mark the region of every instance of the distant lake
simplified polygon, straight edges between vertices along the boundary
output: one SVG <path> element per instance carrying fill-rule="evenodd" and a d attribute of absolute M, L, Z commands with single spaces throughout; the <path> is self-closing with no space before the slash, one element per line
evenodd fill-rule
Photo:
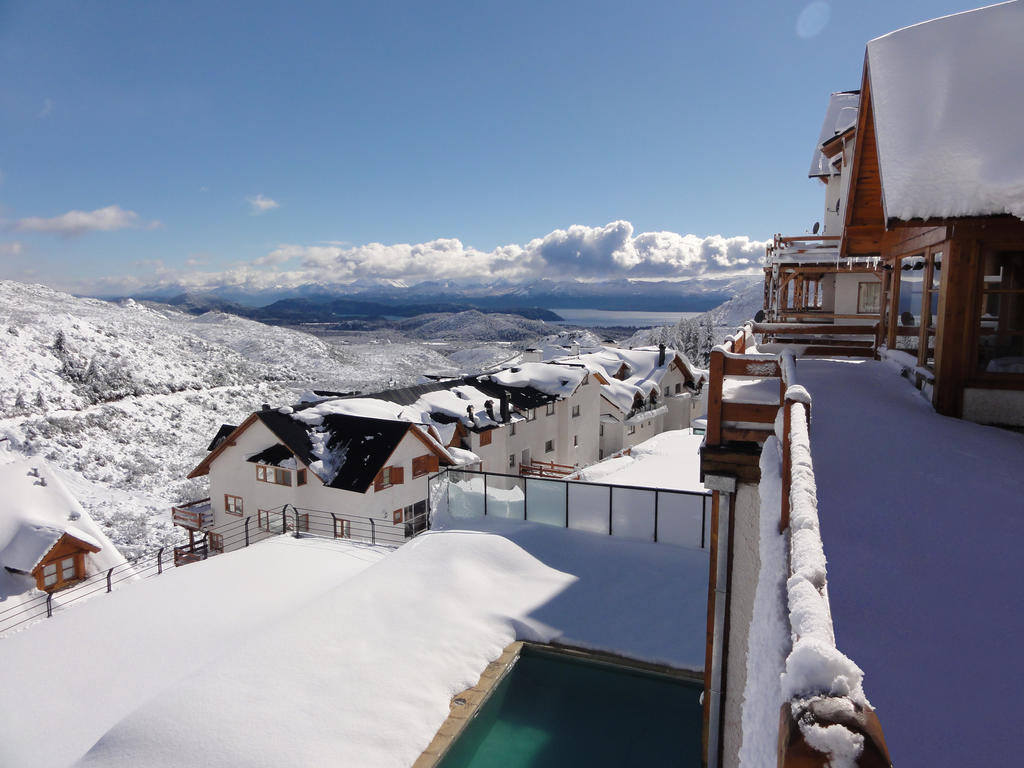
<path fill-rule="evenodd" d="M 703 313 L 697 312 L 666 312 L 622 311 L 587 309 L 551 308 L 564 319 L 556 324 L 592 327 L 630 326 L 641 328 L 671 325 L 676 324 L 681 317 L 696 317 Z"/>

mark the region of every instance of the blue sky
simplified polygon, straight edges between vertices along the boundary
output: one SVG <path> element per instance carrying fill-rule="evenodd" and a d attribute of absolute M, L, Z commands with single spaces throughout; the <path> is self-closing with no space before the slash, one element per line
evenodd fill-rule
<path fill-rule="evenodd" d="M 589 277 L 696 275 L 702 258 L 725 268 L 747 268 L 774 231 L 805 231 L 820 214 L 823 193 L 805 176 L 830 91 L 859 87 L 865 42 L 898 27 L 973 7 L 965 2 L 868 0 L 856 3 L 795 2 L 233 3 L 49 2 L 0 2 L 0 253 L 0 276 L 89 291 L 128 290 L 163 280 L 194 284 L 298 281 L 331 273 L 340 278 L 488 274 L 524 278 L 540 263 Z M 677 254 L 636 270 L 639 234 L 666 233 L 644 246 Z M 538 259 L 552 243 L 578 260 Z"/>

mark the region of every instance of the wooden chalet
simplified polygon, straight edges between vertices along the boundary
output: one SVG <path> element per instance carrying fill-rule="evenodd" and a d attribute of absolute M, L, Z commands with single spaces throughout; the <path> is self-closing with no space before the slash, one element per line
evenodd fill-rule
<path fill-rule="evenodd" d="M 869 42 L 866 53 L 847 202 L 838 256 L 848 259 L 880 258 L 883 268 L 877 343 L 887 351 L 898 350 L 939 413 L 987 423 L 1024 427 L 1024 192 L 1024 160 L 1019 147 L 1024 125 L 1020 96 L 1024 73 L 1024 6 L 1010 2 L 913 26 Z"/>

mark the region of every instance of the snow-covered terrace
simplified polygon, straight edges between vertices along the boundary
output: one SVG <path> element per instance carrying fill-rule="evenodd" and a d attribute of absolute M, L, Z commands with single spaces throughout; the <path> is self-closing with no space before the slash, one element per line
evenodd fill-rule
<path fill-rule="evenodd" d="M 6 670 L 0 706 L 0 764 L 43 766 L 83 765 L 126 766 L 350 765 L 379 767 L 412 765 L 449 714 L 451 697 L 476 684 L 482 671 L 512 640 L 557 641 L 698 671 L 703 667 L 708 555 L 702 550 L 623 539 L 529 523 L 490 519 L 458 522 L 459 530 L 433 530 L 394 552 L 342 541 L 282 536 L 118 591 L 84 609 L 64 614 L 0 644 L 0 668 Z"/>
<path fill-rule="evenodd" d="M 813 398 L 810 440 L 817 487 L 820 528 L 828 563 L 828 594 L 837 647 L 865 671 L 865 691 L 880 719 L 892 759 L 899 765 L 999 765 L 1019 752 L 1017 732 L 1024 675 L 1015 650 L 1024 629 L 1024 564 L 1019 551 L 1024 531 L 1024 436 L 937 415 L 916 389 L 884 361 L 800 359 L 797 374 Z"/>

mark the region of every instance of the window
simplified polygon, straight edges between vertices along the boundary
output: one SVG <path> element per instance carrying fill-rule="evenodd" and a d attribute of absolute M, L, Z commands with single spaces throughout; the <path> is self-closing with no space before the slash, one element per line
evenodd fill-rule
<path fill-rule="evenodd" d="M 426 499 L 409 506 L 404 507 L 402 511 L 405 524 L 404 534 L 407 539 L 414 536 L 427 528 L 427 510 Z"/>
<path fill-rule="evenodd" d="M 515 468 L 516 464 L 516 458 L 515 454 L 511 454 L 509 455 L 508 466 L 510 468 Z"/>
<path fill-rule="evenodd" d="M 604 424 L 600 424 L 599 429 L 599 436 L 603 438 L 605 430 Z"/>
<path fill-rule="evenodd" d="M 307 481 L 307 469 L 301 469 L 297 471 L 297 481 L 296 485 L 301 486 L 305 485 Z"/>
<path fill-rule="evenodd" d="M 554 450 L 553 445 L 553 440 L 549 440 L 545 442 L 545 453 L 549 453 L 553 451 Z"/>
<path fill-rule="evenodd" d="M 309 532 L 309 513 L 297 513 L 289 522 L 296 524 L 297 522 L 297 530 L 300 532 Z M 288 529 L 286 525 L 286 530 Z"/>
<path fill-rule="evenodd" d="M 492 430 L 487 430 L 479 433 L 479 445 L 482 447 L 490 445 L 492 441 Z"/>
<path fill-rule="evenodd" d="M 978 336 L 978 365 L 980 371 L 992 374 L 1024 374 L 1024 251 L 987 252 L 983 257 L 984 273 L 981 289 L 981 300 Z"/>
<path fill-rule="evenodd" d="M 532 421 L 536 419 L 536 409 L 528 409 L 526 412 L 526 421 Z"/>
<path fill-rule="evenodd" d="M 208 532 L 208 542 L 210 551 L 216 553 L 223 553 L 224 549 L 223 536 L 224 535 L 212 532 Z"/>
<path fill-rule="evenodd" d="M 635 434 L 636 430 L 636 426 L 632 424 L 628 426 L 628 434 L 633 435 L 631 434 Z"/>
<path fill-rule="evenodd" d="M 271 466 L 261 465 L 256 465 L 256 476 L 258 481 L 281 485 L 292 486 L 291 475 L 291 470 Z"/>
<path fill-rule="evenodd" d="M 439 461 L 437 456 L 429 454 L 413 458 L 412 463 L 412 477 L 419 477 L 433 472 L 437 472 L 439 468 Z"/>
<path fill-rule="evenodd" d="M 677 394 L 681 393 L 682 389 L 682 384 L 680 383 L 676 383 L 675 386 L 675 393 Z"/>
<path fill-rule="evenodd" d="M 44 564 L 42 571 L 44 589 L 50 590 L 62 587 L 80 578 L 77 556 L 73 555 L 48 563 Z"/>
<path fill-rule="evenodd" d="M 604 452 L 603 449 L 599 449 L 599 460 L 603 460 L 604 456 Z"/>
<path fill-rule="evenodd" d="M 393 524 L 397 525 L 401 523 L 403 518 L 403 509 L 397 509 L 393 511 Z"/>
<path fill-rule="evenodd" d="M 578 435 L 574 435 L 573 440 L 573 446 L 576 447 L 578 446 Z"/>
<path fill-rule="evenodd" d="M 393 485 L 401 485 L 404 481 L 404 468 L 397 466 L 387 466 L 380 471 L 374 481 L 374 487 L 375 491 L 381 491 Z"/>
<path fill-rule="evenodd" d="M 555 414 L 555 403 L 551 402 L 546 405 L 546 416 L 550 416 Z"/>
<path fill-rule="evenodd" d="M 243 515 L 243 501 L 242 497 L 226 494 L 224 495 L 224 509 L 226 513 L 238 516 Z"/>
<path fill-rule="evenodd" d="M 666 397 L 670 396 L 671 392 L 669 384 L 664 387 L 664 394 Z"/>
<path fill-rule="evenodd" d="M 571 415 L 574 419 L 580 416 L 580 406 L 581 405 L 577 404 L 572 406 Z"/>
<path fill-rule="evenodd" d="M 881 283 L 877 281 L 872 281 L 868 282 L 860 282 L 858 286 L 857 314 L 870 314 L 875 315 L 880 312 L 881 304 Z"/>
<path fill-rule="evenodd" d="M 511 421 L 510 426 L 510 435 L 514 436 L 516 433 L 516 423 Z"/>
<path fill-rule="evenodd" d="M 334 519 L 334 538 L 351 538 L 351 523 L 349 520 L 341 519 Z"/>

